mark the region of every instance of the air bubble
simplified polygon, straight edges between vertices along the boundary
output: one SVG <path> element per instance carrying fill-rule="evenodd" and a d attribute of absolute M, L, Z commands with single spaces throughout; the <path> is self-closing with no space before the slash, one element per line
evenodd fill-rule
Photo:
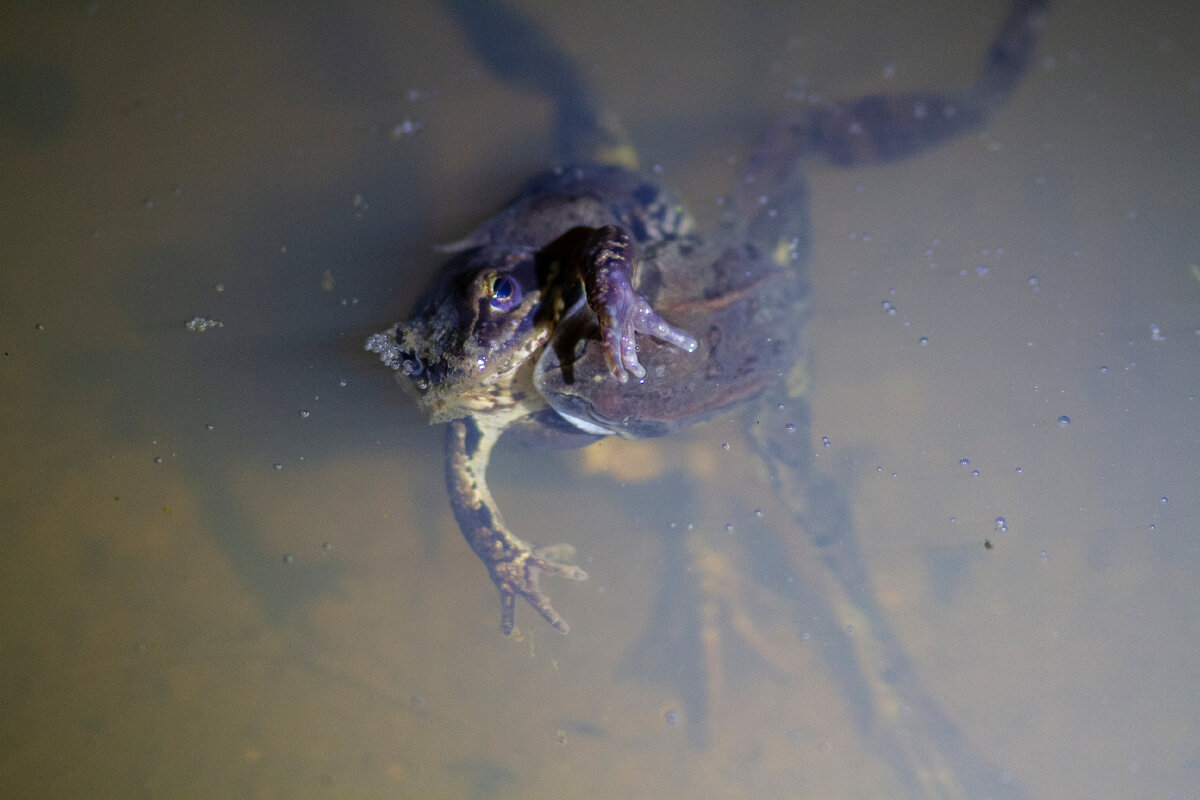
<path fill-rule="evenodd" d="M 406 117 L 405 119 L 393 126 L 391 133 L 392 139 L 397 139 L 405 136 L 414 134 L 422 129 L 422 123 Z"/>
<path fill-rule="evenodd" d="M 995 520 L 995 529 L 1000 532 L 1007 532 L 1007 525 L 1006 521 L 1004 517 L 997 517 Z"/>
<path fill-rule="evenodd" d="M 831 441 L 828 436 L 822 436 L 822 442 L 823 446 L 827 448 L 831 447 Z"/>
<path fill-rule="evenodd" d="M 1068 427 L 1071 423 L 1070 417 L 1063 415 L 1058 418 L 1058 424 L 1063 427 Z"/>

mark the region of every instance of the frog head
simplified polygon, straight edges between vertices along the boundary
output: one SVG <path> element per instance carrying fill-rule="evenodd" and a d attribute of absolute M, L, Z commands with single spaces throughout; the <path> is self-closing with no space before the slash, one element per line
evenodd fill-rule
<path fill-rule="evenodd" d="M 414 391 L 420 403 L 430 411 L 432 423 L 512 408 L 535 398 L 533 390 L 522 385 L 532 368 L 532 357 L 544 346 L 552 330 L 554 312 L 543 303 L 544 260 L 533 247 L 488 244 L 459 251 L 440 271 L 441 278 L 421 300 L 411 318 L 369 338 L 365 348 L 378 354 L 383 362 L 397 371 L 399 382 Z"/>

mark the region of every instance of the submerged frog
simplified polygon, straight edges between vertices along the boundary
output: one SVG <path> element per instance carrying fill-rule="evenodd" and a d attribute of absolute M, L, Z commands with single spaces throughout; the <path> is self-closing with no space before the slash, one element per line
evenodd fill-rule
<path fill-rule="evenodd" d="M 412 318 L 370 338 L 366 345 L 412 389 L 435 423 L 447 422 L 447 482 L 456 519 L 500 591 L 504 634 L 513 631 L 515 598 L 520 595 L 558 631 L 569 629 L 538 584 L 543 573 L 581 581 L 587 574 L 562 562 L 572 551 L 568 544 L 534 547 L 509 531 L 486 485 L 486 470 L 492 448 L 506 430 L 577 440 L 582 445 L 609 434 L 638 438 L 668 434 L 760 394 L 802 360 L 801 335 L 810 307 L 804 264 L 807 244 L 806 195 L 797 167 L 805 157 L 823 156 L 844 167 L 901 159 L 980 126 L 1007 97 L 1029 59 L 1045 2 L 1016 2 L 990 52 L 977 85 L 962 93 L 876 96 L 824 106 L 779 122 L 760 141 L 741 182 L 733 189 L 725 222 L 713 237 L 704 238 L 675 194 L 627 167 L 629 152 L 590 106 L 584 84 L 530 23 L 502 8 L 457 7 L 466 31 L 501 74 L 555 93 L 561 112 L 578 129 L 565 152 L 619 163 L 564 167 L 530 181 L 508 208 L 460 241 L 441 249 L 453 253 Z M 487 42 L 499 18 L 517 35 L 533 38 L 543 71 L 547 54 L 559 72 L 545 83 Z"/>
<path fill-rule="evenodd" d="M 811 465 L 802 375 L 808 355 L 802 334 L 809 315 L 807 194 L 799 168 L 806 158 L 823 157 L 842 167 L 878 164 L 903 158 L 980 127 L 1009 96 L 1031 57 L 1046 0 L 1014 2 L 990 50 L 975 85 L 961 92 L 884 95 L 822 105 L 783 119 L 765 132 L 724 204 L 724 218 L 712 235 L 702 235 L 676 195 L 635 170 L 631 151 L 593 103 L 588 88 L 568 60 L 528 20 L 498 4 L 451 3 L 463 29 L 490 68 L 510 82 L 550 95 L 558 110 L 565 166 L 530 181 L 506 209 L 445 250 L 452 255 L 411 316 L 366 342 L 414 393 L 434 423 L 447 423 L 446 478 L 455 519 L 499 590 L 503 633 L 514 631 L 516 598 L 521 597 L 562 634 L 569 630 L 539 583 L 544 575 L 584 580 L 585 571 L 568 563 L 573 550 L 568 544 L 531 545 L 509 529 L 487 487 L 486 471 L 492 449 L 504 433 L 584 445 L 610 434 L 633 439 L 667 435 L 753 398 L 763 399 L 762 421 L 785 404 L 799 431 L 784 442 L 759 424 L 756 439 L 778 487 L 835 575 L 840 594 L 828 604 L 862 631 L 855 645 L 859 672 L 887 673 L 887 679 L 860 681 L 879 706 L 914 707 L 939 733 L 953 729 L 921 691 L 870 594 L 844 499 Z M 934 752 L 955 748 L 940 741 L 927 749 L 895 735 L 884 746 L 923 767 L 904 766 L 914 787 L 925 787 L 947 758 Z M 504 42 L 491 35 L 500 27 L 507 33 Z"/>

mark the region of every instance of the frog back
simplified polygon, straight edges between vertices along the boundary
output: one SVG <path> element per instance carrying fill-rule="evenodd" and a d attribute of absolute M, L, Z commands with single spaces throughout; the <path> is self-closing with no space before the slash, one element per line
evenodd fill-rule
<path fill-rule="evenodd" d="M 639 340 L 639 356 L 647 372 L 644 378 L 623 383 L 613 380 L 604 360 L 593 314 L 583 303 L 562 321 L 539 359 L 534 376 L 535 387 L 555 411 L 586 432 L 635 439 L 669 435 L 761 394 L 766 388 L 783 380 L 805 353 L 804 329 L 811 312 L 810 289 L 794 270 L 780 264 L 752 244 L 730 245 L 689 236 L 658 243 L 644 251 L 639 289 L 672 324 L 692 333 L 700 345 L 692 354 L 647 337 Z"/>
<path fill-rule="evenodd" d="M 552 251 L 556 243 L 571 231 L 617 225 L 630 234 L 639 250 L 692 234 L 695 221 L 674 192 L 623 166 L 606 164 L 588 164 L 545 172 L 527 182 L 503 211 L 491 218 L 464 239 L 442 247 L 442 251 L 455 252 L 475 247 L 502 245 Z"/>

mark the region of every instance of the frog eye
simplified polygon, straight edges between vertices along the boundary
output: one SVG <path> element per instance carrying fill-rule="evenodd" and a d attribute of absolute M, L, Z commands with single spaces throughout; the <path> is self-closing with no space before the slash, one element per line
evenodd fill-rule
<path fill-rule="evenodd" d="M 488 290 L 491 307 L 500 311 L 506 311 L 510 310 L 519 304 L 522 298 L 522 293 L 519 285 L 514 279 L 507 275 L 497 275 L 492 278 Z"/>

